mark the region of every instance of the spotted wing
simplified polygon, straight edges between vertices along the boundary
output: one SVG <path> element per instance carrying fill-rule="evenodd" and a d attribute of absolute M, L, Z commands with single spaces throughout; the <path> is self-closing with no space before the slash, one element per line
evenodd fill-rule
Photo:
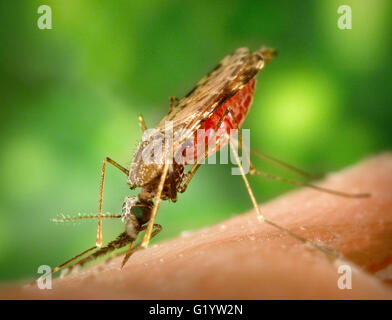
<path fill-rule="evenodd" d="M 233 53 L 227 56 L 208 74 L 198 82 L 194 89 L 181 99 L 178 103 L 161 121 L 155 129 L 164 130 L 166 121 L 172 121 L 174 133 L 183 139 L 173 142 L 181 144 L 185 140 L 191 137 L 196 130 L 227 100 L 229 99 L 245 86 L 261 69 L 264 65 L 264 61 L 262 51 L 264 49 L 250 53 L 247 48 L 239 48 Z"/>

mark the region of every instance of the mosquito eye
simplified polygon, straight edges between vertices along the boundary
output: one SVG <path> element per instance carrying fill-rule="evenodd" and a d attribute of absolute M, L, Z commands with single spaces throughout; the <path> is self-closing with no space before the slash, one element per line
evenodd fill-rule
<path fill-rule="evenodd" d="M 131 210 L 132 214 L 136 216 L 136 218 L 140 219 L 143 218 L 144 214 L 144 212 L 142 208 L 140 207 L 133 207 Z"/>

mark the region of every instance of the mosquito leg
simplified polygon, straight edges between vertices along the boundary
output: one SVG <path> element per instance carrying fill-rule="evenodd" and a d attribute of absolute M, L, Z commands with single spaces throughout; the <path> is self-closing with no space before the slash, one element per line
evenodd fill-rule
<path fill-rule="evenodd" d="M 370 197 L 369 193 L 352 194 L 333 190 L 321 187 L 311 184 L 283 178 L 266 173 L 259 171 L 255 170 L 253 165 L 246 151 L 246 148 L 243 148 L 243 152 L 245 152 L 246 157 L 250 167 L 249 172 L 252 175 L 257 175 L 284 182 L 298 186 L 303 186 L 318 190 L 324 192 L 340 196 L 353 198 L 357 198 Z M 227 108 L 221 119 L 221 121 L 224 115 L 229 112 L 232 116 L 235 126 L 238 132 L 239 140 L 239 144 L 242 148 L 243 144 L 242 141 L 242 135 L 236 121 L 235 116 L 231 108 Z M 279 163 L 282 165 L 291 167 L 292 170 L 296 171 L 301 172 L 301 170 L 293 167 L 282 162 Z M 273 158 L 270 158 L 274 161 L 280 161 Z M 308 173 L 302 171 L 303 175 Z"/>
<path fill-rule="evenodd" d="M 69 271 L 70 271 L 74 268 L 79 266 L 81 267 L 85 264 L 96 259 L 101 256 L 120 248 L 124 247 L 125 246 L 132 241 L 131 240 L 131 239 L 126 232 L 123 232 L 114 240 L 110 242 L 104 247 L 101 248 L 95 252 L 91 254 L 85 258 L 80 260 L 76 263 L 69 267 Z"/>
<path fill-rule="evenodd" d="M 322 252 L 328 256 L 335 258 L 335 259 L 339 257 L 337 253 L 326 248 L 322 247 L 291 231 L 264 217 L 261 212 L 247 178 L 243 168 L 237 152 L 231 138 L 230 138 L 229 142 L 238 166 L 250 197 L 257 214 L 258 218 L 260 222 L 264 222 L 278 229 L 292 237 L 313 248 Z"/>
<path fill-rule="evenodd" d="M 292 180 L 284 178 L 263 172 L 255 170 L 255 169 L 252 163 L 249 158 L 248 156 L 247 158 L 249 165 L 249 173 L 252 175 L 257 175 L 284 182 L 298 186 L 302 186 L 314 189 L 323 192 L 340 196 L 352 198 L 361 198 L 368 197 L 372 196 L 368 193 L 365 193 L 353 194 L 329 189 L 317 186 L 309 183 Z M 240 131 L 238 131 L 239 136 L 240 138 Z M 300 170 L 299 169 L 292 167 L 296 170 Z M 241 150 L 245 151 L 245 147 Z M 242 145 L 241 141 L 239 145 Z M 238 143 L 236 143 L 237 145 L 238 147 Z"/>
<path fill-rule="evenodd" d="M 156 229 L 152 232 L 151 237 L 152 238 L 154 237 L 162 230 L 162 226 L 159 224 L 155 224 L 152 226 Z M 144 226 L 140 229 L 143 230 L 147 228 L 148 227 Z"/>
<path fill-rule="evenodd" d="M 106 163 L 110 163 L 111 164 L 123 172 L 127 175 L 129 175 L 129 171 L 125 168 L 113 160 L 108 157 L 106 157 L 103 161 L 101 176 L 100 184 L 99 201 L 99 205 L 98 224 L 97 231 L 96 246 L 101 248 L 102 244 L 102 221 L 103 217 L 102 212 L 103 194 L 104 188 L 104 183 L 106 168 Z"/>
<path fill-rule="evenodd" d="M 138 121 L 142 131 L 143 133 L 147 128 L 147 127 L 145 123 L 144 118 L 140 113 L 138 116 Z"/>
<path fill-rule="evenodd" d="M 264 160 L 268 161 L 295 173 L 308 179 L 317 179 L 322 177 L 322 175 L 315 174 L 307 172 L 303 170 L 292 165 L 282 161 L 276 158 L 256 150 L 252 148 L 248 148 L 248 151 L 257 157 Z M 241 144 L 238 146 L 242 149 L 245 147 Z"/>
<path fill-rule="evenodd" d="M 315 185 L 307 183 L 297 181 L 284 178 L 267 173 L 261 171 L 255 170 L 252 164 L 250 164 L 250 168 L 249 173 L 252 175 L 257 175 L 271 179 L 288 183 L 294 185 L 298 186 L 302 186 L 314 189 L 323 192 L 339 196 L 351 198 L 364 198 L 369 197 L 372 195 L 369 193 L 361 193 L 355 194 L 332 190 Z"/>
<path fill-rule="evenodd" d="M 142 249 L 147 248 L 148 245 L 150 240 L 153 227 L 157 212 L 161 199 L 162 192 L 164 187 L 164 183 L 166 179 L 167 174 L 168 174 L 169 165 L 170 164 L 166 163 L 163 168 L 163 172 L 160 178 L 160 180 L 156 196 L 156 199 L 151 213 L 151 217 L 148 224 L 144 237 L 141 243 L 141 247 L 144 248 Z"/>
<path fill-rule="evenodd" d="M 175 178 L 173 172 L 173 166 L 170 166 L 168 172 L 170 184 L 170 194 L 169 196 L 172 202 L 176 202 L 177 200 L 177 194 L 176 183 Z"/>
<path fill-rule="evenodd" d="M 131 238 L 124 232 L 119 235 L 116 239 L 108 243 L 108 245 L 102 248 L 91 254 L 85 258 L 80 260 L 68 268 L 70 272 L 74 268 L 78 266 L 82 266 L 87 263 L 96 259 L 101 256 L 113 251 L 121 248 L 125 246 L 131 242 Z M 51 274 L 57 272 L 66 267 L 83 256 L 98 248 L 95 246 L 85 251 L 70 259 L 64 263 L 58 266 L 52 270 Z M 152 232 L 151 237 L 152 238 L 158 234 L 163 228 L 158 224 L 154 224 L 155 230 Z M 136 245 L 132 250 L 127 259 L 128 260 L 130 255 L 135 251 L 140 250 L 140 245 Z M 146 229 L 146 225 L 139 230 L 141 231 Z"/>
<path fill-rule="evenodd" d="M 305 171 L 296 167 L 264 153 L 258 151 L 252 148 L 244 146 L 242 142 L 242 136 L 237 124 L 235 123 L 238 130 L 238 132 L 240 143 L 238 144 L 239 148 L 246 151 L 246 155 L 250 163 L 250 159 L 248 155 L 248 151 L 249 151 L 256 156 L 262 159 L 266 160 L 284 168 L 297 174 L 309 179 L 314 179 L 322 177 L 319 175 L 312 174 Z"/>
<path fill-rule="evenodd" d="M 259 152 L 251 148 L 249 148 L 250 152 L 261 158 L 274 163 L 294 172 L 305 177 L 312 179 L 317 178 L 316 176 L 305 171 L 295 167 L 282 161 L 275 158 L 267 155 L 264 153 Z M 232 117 L 235 127 L 238 131 L 239 141 L 239 147 L 246 153 L 246 157 L 251 165 L 250 159 L 248 155 L 248 151 L 247 149 L 242 147 L 244 147 L 242 139 L 242 135 L 239 126 L 237 122 L 233 111 L 231 108 L 227 108 L 225 113 L 230 113 Z"/>
<path fill-rule="evenodd" d="M 105 263 L 107 263 L 113 259 L 119 256 L 121 256 L 128 253 L 128 251 L 130 251 L 130 255 L 139 250 L 141 250 L 140 243 L 136 245 L 129 250 L 129 248 L 126 250 L 121 250 L 117 252 L 112 253 L 105 261 Z M 151 239 L 152 238 L 156 235 L 162 230 L 162 226 L 158 224 L 154 224 L 154 228 L 156 228 L 157 229 L 153 231 L 151 235 Z M 144 226 L 139 230 L 141 231 L 145 230 L 147 227 L 148 226 Z M 128 257 L 127 261 L 129 259 Z"/>
<path fill-rule="evenodd" d="M 286 163 L 273 157 L 257 151 L 251 148 L 250 147 L 248 151 L 245 145 L 245 149 L 242 140 L 242 135 L 240 129 L 233 111 L 229 106 L 225 111 L 224 115 L 221 119 L 221 120 L 229 113 L 231 114 L 235 127 L 238 131 L 239 141 L 239 147 L 244 151 L 247 158 L 250 164 L 250 159 L 248 153 L 249 151 L 258 157 L 266 160 L 276 164 L 287 169 L 305 177 L 309 179 L 314 179 L 318 177 L 314 175 L 307 172 L 303 170 Z"/>
<path fill-rule="evenodd" d="M 79 266 L 83 266 L 87 262 L 91 261 L 102 255 L 115 249 L 120 248 L 124 246 L 129 243 L 130 239 L 126 233 L 121 233 L 115 240 L 111 242 L 105 247 L 98 250 L 92 254 L 81 260 L 69 267 L 70 272 L 74 267 Z M 83 256 L 98 248 L 99 247 L 95 246 L 79 254 L 53 269 L 50 274 L 57 272 L 66 267 Z"/>
<path fill-rule="evenodd" d="M 263 215 L 262 215 L 253 192 L 251 188 L 240 160 L 237 152 L 231 138 L 229 137 L 228 136 L 230 147 L 232 150 L 236 161 L 241 173 L 243 179 L 247 189 L 253 205 L 255 208 L 258 218 L 261 222 L 266 220 L 265 219 Z"/>
<path fill-rule="evenodd" d="M 68 260 L 62 264 L 56 267 L 52 270 L 50 274 L 53 274 L 59 271 L 67 266 L 73 262 L 77 260 L 83 256 L 89 253 L 97 248 L 97 246 L 95 246 L 91 248 L 86 250 L 72 258 Z"/>
<path fill-rule="evenodd" d="M 186 179 L 184 183 L 179 188 L 178 192 L 181 193 L 185 192 L 190 182 L 199 168 L 200 168 L 201 164 L 196 163 L 195 162 L 186 174 Z"/>
<path fill-rule="evenodd" d="M 54 274 L 55 272 L 59 271 L 78 259 L 87 254 L 93 251 L 98 248 L 97 244 L 96 246 L 86 250 L 72 258 L 68 260 L 62 264 L 54 268 L 50 274 Z M 100 217 L 99 215 L 93 215 L 95 216 L 90 216 L 68 217 L 53 219 L 54 222 L 66 222 L 79 220 L 88 219 L 99 219 Z M 110 219 L 121 218 L 121 215 L 101 215 L 101 220 L 102 219 Z"/>

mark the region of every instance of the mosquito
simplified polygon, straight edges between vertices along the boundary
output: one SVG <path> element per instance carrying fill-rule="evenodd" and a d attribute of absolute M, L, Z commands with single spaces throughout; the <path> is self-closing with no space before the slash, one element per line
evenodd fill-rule
<path fill-rule="evenodd" d="M 186 143 L 195 139 L 198 129 L 211 129 L 223 131 L 223 135 L 215 138 L 214 149 L 202 148 L 202 156 L 206 158 L 227 144 L 231 149 L 259 221 L 270 225 L 307 245 L 328 255 L 335 255 L 332 251 L 314 243 L 263 216 L 247 177 L 247 174 L 260 176 L 318 190 L 334 195 L 351 198 L 370 197 L 368 193 L 353 194 L 324 188 L 316 185 L 278 177 L 255 169 L 248 155 L 249 172 L 245 172 L 237 150 L 238 145 L 242 146 L 240 129 L 252 103 L 256 82 L 256 77 L 260 70 L 272 61 L 276 54 L 274 49 L 264 47 L 251 53 L 247 48 L 240 48 L 224 58 L 214 69 L 198 82 L 196 86 L 182 99 L 171 97 L 169 112 L 154 129 L 158 132 L 163 133 L 166 121 L 172 121 L 175 139 L 170 147 L 175 151 L 183 150 Z M 103 161 L 100 184 L 98 215 L 56 219 L 61 222 L 85 219 L 98 219 L 96 242 L 95 245 L 53 269 L 52 274 L 68 266 L 68 271 L 76 266 L 80 266 L 101 256 L 128 245 L 121 267 L 125 265 L 132 254 L 138 250 L 147 248 L 151 239 L 163 229 L 155 221 L 160 203 L 166 200 L 176 202 L 178 193 L 184 193 L 202 163 L 195 162 L 186 173 L 185 170 L 186 162 L 166 161 L 164 154 L 159 155 L 161 161 L 154 163 L 147 163 L 143 159 L 144 152 L 153 144 L 154 137 L 150 136 L 140 144 L 135 154 L 129 170 L 107 156 Z M 131 189 L 140 188 L 138 195 L 126 197 L 122 207 L 122 213 L 117 215 L 102 215 L 104 184 L 107 164 L 111 164 L 127 176 L 127 182 Z M 121 219 L 125 226 L 125 231 L 102 248 L 102 219 L 117 219 Z M 249 152 L 308 178 L 313 177 L 301 170 L 265 154 L 243 148 L 242 154 Z M 143 133 L 147 128 L 143 116 L 139 115 L 138 120 Z M 145 230 L 144 236 L 139 244 L 134 245 L 139 233 Z M 238 130 L 238 140 L 234 139 L 232 130 Z"/>

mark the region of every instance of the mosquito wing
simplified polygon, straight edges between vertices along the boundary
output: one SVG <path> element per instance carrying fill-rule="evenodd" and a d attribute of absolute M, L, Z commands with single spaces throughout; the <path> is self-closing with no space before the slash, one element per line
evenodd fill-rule
<path fill-rule="evenodd" d="M 184 97 L 179 101 L 161 121 L 156 128 L 162 132 L 165 128 L 166 121 L 172 121 L 174 134 L 182 139 L 174 141 L 174 145 L 180 145 L 185 140 L 190 138 L 194 133 L 223 103 L 234 95 L 240 90 L 261 70 L 264 65 L 264 61 L 262 51 L 264 49 L 250 53 L 248 48 L 239 48 L 233 53 L 225 57 L 213 70 L 200 80 L 194 88 Z"/>

